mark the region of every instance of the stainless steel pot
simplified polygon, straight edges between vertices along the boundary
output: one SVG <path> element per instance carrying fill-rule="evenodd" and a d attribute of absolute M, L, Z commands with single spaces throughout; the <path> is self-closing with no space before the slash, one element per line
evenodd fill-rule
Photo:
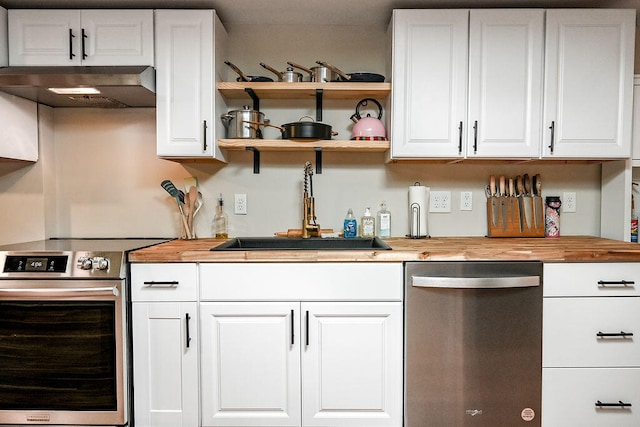
<path fill-rule="evenodd" d="M 291 62 L 286 62 L 291 66 L 302 70 L 309 74 L 311 82 L 329 82 L 338 80 L 339 76 L 336 72 L 322 65 L 315 66 L 310 68 L 310 69 Z"/>
<path fill-rule="evenodd" d="M 269 123 L 269 119 L 264 119 L 264 113 L 254 110 L 249 106 L 243 106 L 243 110 L 234 110 L 220 116 L 226 130 L 228 140 L 229 139 L 263 139 L 262 127 L 259 123 Z"/>
<path fill-rule="evenodd" d="M 293 67 L 287 67 L 286 71 L 280 72 L 266 64 L 261 62 L 260 65 L 264 68 L 272 72 L 278 77 L 278 81 L 285 82 L 303 82 L 303 77 L 302 73 L 294 71 Z"/>

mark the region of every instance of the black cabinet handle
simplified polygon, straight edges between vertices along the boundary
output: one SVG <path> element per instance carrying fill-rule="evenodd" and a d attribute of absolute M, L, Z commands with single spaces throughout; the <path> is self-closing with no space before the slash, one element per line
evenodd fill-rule
<path fill-rule="evenodd" d="M 600 338 L 615 337 L 620 337 L 622 338 L 631 337 L 635 334 L 622 331 L 615 333 L 604 333 L 600 331 L 595 335 Z"/>
<path fill-rule="evenodd" d="M 143 284 L 150 287 L 155 286 L 161 286 L 176 287 L 179 285 L 179 281 L 144 281 Z"/>
<path fill-rule="evenodd" d="M 73 34 L 73 30 L 71 29 L 69 29 L 69 59 L 72 60 L 75 56 L 75 54 L 73 52 L 73 38 L 75 38 L 75 36 Z"/>
<path fill-rule="evenodd" d="M 599 408 L 604 407 L 618 407 L 623 408 L 630 407 L 633 405 L 630 403 L 626 403 L 622 401 L 617 401 L 619 402 L 613 403 L 602 402 L 599 400 L 595 402 L 595 406 Z"/>
<path fill-rule="evenodd" d="M 461 121 L 460 120 L 458 129 L 459 131 L 459 142 L 458 146 L 459 154 L 462 154 L 463 144 L 463 137 L 462 133 L 463 129 L 463 122 Z"/>
<path fill-rule="evenodd" d="M 82 58 L 83 60 L 87 58 L 88 56 L 86 53 L 86 47 L 85 43 L 88 36 L 86 34 L 84 29 L 81 30 L 82 36 Z"/>
<path fill-rule="evenodd" d="M 624 287 L 631 286 L 635 285 L 635 281 L 619 280 L 621 281 L 608 281 L 600 280 L 596 283 L 600 286 L 609 286 L 614 285 L 614 286 L 618 285 Z"/>
<path fill-rule="evenodd" d="M 190 346 L 190 341 L 191 341 L 189 325 L 191 317 L 190 317 L 189 313 L 186 313 L 185 319 L 186 329 L 186 347 L 189 348 Z"/>
<path fill-rule="evenodd" d="M 307 309 L 305 317 L 306 318 L 305 323 L 305 334 L 306 346 L 309 346 L 309 312 Z"/>
<path fill-rule="evenodd" d="M 207 152 L 206 151 L 207 149 L 207 122 L 205 119 L 203 122 L 203 151 Z"/>
<path fill-rule="evenodd" d="M 551 126 L 549 128 L 551 131 L 550 145 L 547 147 L 550 149 L 550 153 L 553 154 L 554 150 L 555 122 L 556 121 L 552 121 L 551 124 Z"/>
<path fill-rule="evenodd" d="M 473 130 L 474 128 L 474 141 L 473 148 L 475 154 L 477 151 L 478 143 L 477 139 L 478 129 L 478 120 L 474 121 Z"/>
<path fill-rule="evenodd" d="M 294 337 L 294 328 L 295 324 L 294 319 L 294 310 L 292 309 L 290 314 L 291 314 L 290 324 L 291 330 L 291 345 L 293 346 L 295 342 Z"/>

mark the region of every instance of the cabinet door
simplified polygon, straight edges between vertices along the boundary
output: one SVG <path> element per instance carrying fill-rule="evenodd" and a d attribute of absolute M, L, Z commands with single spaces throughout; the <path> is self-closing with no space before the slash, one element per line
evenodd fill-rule
<path fill-rule="evenodd" d="M 469 105 L 467 127 L 467 158 L 488 157 L 494 158 L 507 157 L 540 157 L 542 107 L 543 44 L 544 11 L 540 10 L 470 10 L 469 57 Z"/>
<path fill-rule="evenodd" d="M 4 93 L 0 93 L 0 127 L 2 130 L 2 143 L 0 143 L 0 157 L 5 158 L 29 161 L 38 161 L 38 122 L 37 105 L 35 102 Z"/>
<path fill-rule="evenodd" d="M 81 51 L 80 12 L 76 10 L 34 10 L 12 9 L 8 13 L 9 21 L 8 25 L 10 37 L 9 42 L 9 65 L 16 66 L 81 65 Z"/>
<path fill-rule="evenodd" d="M 220 44 L 214 39 L 224 32 L 214 12 L 210 10 L 157 10 L 156 15 L 156 46 L 157 152 L 158 156 L 174 157 L 221 157 L 216 150 L 213 130 L 217 125 L 222 126 L 220 120 L 214 121 L 214 96 L 214 83 L 216 76 L 214 69 L 214 51 Z"/>
<path fill-rule="evenodd" d="M 393 10 L 393 64 L 391 158 L 447 157 L 454 158 L 463 156 L 463 136 L 466 113 L 468 57 L 468 10 Z"/>
<path fill-rule="evenodd" d="M 8 14 L 5 8 L 0 7 L 0 67 L 6 67 L 8 64 L 8 30 L 7 26 L 8 24 L 7 18 Z"/>
<path fill-rule="evenodd" d="M 543 157 L 625 158 L 630 156 L 632 99 L 636 10 L 589 9 L 547 10 L 545 64 L 545 84 Z"/>
<path fill-rule="evenodd" d="M 83 30 L 86 36 L 84 42 L 84 50 L 85 56 L 82 60 L 83 65 L 92 66 L 115 66 L 154 65 L 154 37 L 153 10 L 97 10 L 82 10 L 81 15 L 81 38 Z"/>
<path fill-rule="evenodd" d="M 134 398 L 135 416 L 135 425 L 139 427 L 198 427 L 199 416 L 198 409 L 198 368 L 197 364 L 198 352 L 197 310 L 195 302 L 177 303 L 151 302 L 153 303 L 133 303 Z"/>
<path fill-rule="evenodd" d="M 202 351 L 201 363 L 202 409 L 202 426 L 262 426 L 275 427 L 300 425 L 300 364 L 299 303 L 229 303 L 201 303 Z"/>
<path fill-rule="evenodd" d="M 303 426 L 369 426 L 402 426 L 402 303 L 393 303 L 302 303 L 303 322 L 307 331 L 302 351 L 303 369 Z"/>
<path fill-rule="evenodd" d="M 546 427 L 574 426 L 587 427 L 637 427 L 640 423 L 640 413 L 636 408 L 640 399 L 640 368 L 614 368 L 610 369 L 598 368 L 587 369 L 581 368 L 543 368 L 542 425 Z M 605 403 L 629 403 L 633 406 L 625 407 L 620 406 L 598 407 L 595 403 L 599 401 Z"/>

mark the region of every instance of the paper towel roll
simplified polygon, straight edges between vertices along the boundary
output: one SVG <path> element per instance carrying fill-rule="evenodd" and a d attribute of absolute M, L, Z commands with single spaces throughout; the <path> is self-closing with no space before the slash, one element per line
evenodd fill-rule
<path fill-rule="evenodd" d="M 429 187 L 418 185 L 409 186 L 409 237 L 415 238 L 428 237 L 428 226 L 427 221 L 429 206 Z"/>

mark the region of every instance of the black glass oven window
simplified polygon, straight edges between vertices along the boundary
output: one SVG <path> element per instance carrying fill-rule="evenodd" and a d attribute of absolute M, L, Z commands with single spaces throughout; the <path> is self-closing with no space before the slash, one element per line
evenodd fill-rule
<path fill-rule="evenodd" d="M 0 410 L 76 410 L 83 411 L 116 409 L 116 362 L 115 303 L 107 301 L 86 302 L 2 301 L 0 305 Z"/>

